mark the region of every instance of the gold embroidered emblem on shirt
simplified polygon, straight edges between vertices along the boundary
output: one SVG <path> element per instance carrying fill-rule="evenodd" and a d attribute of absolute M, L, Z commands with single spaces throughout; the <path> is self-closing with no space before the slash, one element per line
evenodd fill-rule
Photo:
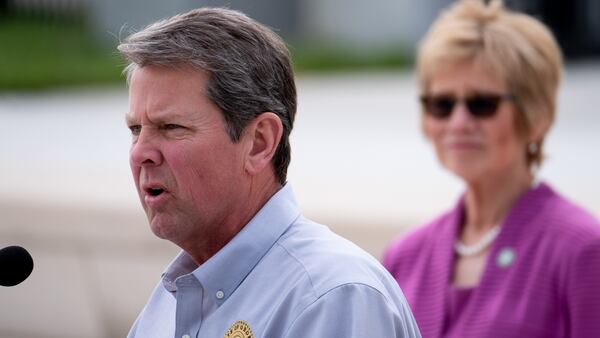
<path fill-rule="evenodd" d="M 242 320 L 238 320 L 232 325 L 231 325 L 224 336 L 224 338 L 254 338 L 253 332 L 252 331 L 248 323 Z"/>

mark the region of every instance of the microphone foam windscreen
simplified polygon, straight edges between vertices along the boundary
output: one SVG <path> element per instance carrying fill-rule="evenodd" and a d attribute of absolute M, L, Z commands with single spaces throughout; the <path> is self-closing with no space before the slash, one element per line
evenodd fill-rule
<path fill-rule="evenodd" d="M 26 249 L 19 246 L 9 246 L 0 250 L 0 285 L 5 286 L 14 286 L 24 281 L 31 273 L 33 269 L 33 259 Z"/>

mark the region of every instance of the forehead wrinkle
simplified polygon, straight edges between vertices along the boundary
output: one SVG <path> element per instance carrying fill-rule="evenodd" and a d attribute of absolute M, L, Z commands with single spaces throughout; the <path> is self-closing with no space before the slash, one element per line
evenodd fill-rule
<path fill-rule="evenodd" d="M 157 123 L 162 123 L 174 120 L 175 119 L 179 119 L 183 115 L 179 113 L 177 109 L 169 108 L 170 107 L 162 109 L 149 110 L 147 114 L 146 113 L 147 118 L 150 122 Z"/>
<path fill-rule="evenodd" d="M 163 123 L 173 121 L 184 121 L 193 122 L 204 119 L 206 114 L 203 114 L 203 103 L 197 100 L 194 102 L 178 100 L 168 100 L 168 102 L 159 102 L 161 101 L 148 102 L 145 115 L 148 120 L 155 123 Z"/>
<path fill-rule="evenodd" d="M 180 122 L 180 123 L 185 122 L 194 124 L 198 124 L 204 121 L 209 120 L 209 115 L 201 112 L 203 111 L 199 107 L 194 108 L 182 108 L 184 109 L 169 108 L 162 110 L 157 110 L 153 113 L 147 115 L 147 119 L 151 122 L 157 124 Z"/>
<path fill-rule="evenodd" d="M 206 83 L 195 81 L 191 82 L 187 81 L 179 82 L 179 86 L 174 86 L 163 83 L 164 80 L 173 78 L 173 76 L 182 74 L 186 76 L 190 76 L 189 72 L 183 73 L 184 69 L 177 68 L 168 70 L 176 71 L 158 75 L 163 75 L 153 81 L 148 82 L 149 78 L 144 78 L 145 82 L 137 83 L 134 78 L 132 87 L 136 85 L 140 86 L 137 99 L 131 107 L 126 120 L 136 123 L 160 124 L 171 123 L 183 123 L 202 124 L 203 121 L 208 119 L 208 110 L 214 108 L 221 112 L 208 97 L 206 93 Z M 208 74 L 194 69 L 194 75 L 202 78 L 206 78 Z M 148 66 L 147 71 L 153 71 L 155 66 Z M 147 76 L 147 72 L 143 74 L 133 74 L 138 75 Z M 138 72 L 145 68 L 140 68 L 135 71 Z"/>

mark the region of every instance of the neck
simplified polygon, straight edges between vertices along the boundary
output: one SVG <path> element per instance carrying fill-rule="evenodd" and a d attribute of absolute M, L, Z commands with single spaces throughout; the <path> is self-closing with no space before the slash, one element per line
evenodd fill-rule
<path fill-rule="evenodd" d="M 209 259 L 219 251 L 235 237 L 251 220 L 276 192 L 280 190 L 282 186 L 274 176 L 268 177 L 260 175 L 256 177 L 250 177 L 247 185 L 245 194 L 240 193 L 238 203 L 233 203 L 234 210 L 230 210 L 229 214 L 223 216 L 222 220 L 203 233 L 197 234 L 184 243 L 179 246 L 190 255 L 199 266 Z M 202 230 L 207 228 L 200 227 Z"/>
<path fill-rule="evenodd" d="M 492 179 L 488 178 L 479 182 L 473 182 L 468 184 L 467 191 L 465 197 L 465 214 L 464 227 L 462 232 L 464 240 L 465 235 L 471 234 L 477 237 L 501 222 L 517 199 L 530 187 L 534 178 L 528 170 L 520 170 L 518 174 L 512 172 L 501 175 Z"/>

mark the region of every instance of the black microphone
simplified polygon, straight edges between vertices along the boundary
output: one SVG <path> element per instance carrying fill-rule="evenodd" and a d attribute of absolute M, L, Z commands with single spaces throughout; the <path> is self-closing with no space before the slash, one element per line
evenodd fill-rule
<path fill-rule="evenodd" d="M 27 250 L 19 246 L 9 246 L 0 250 L 0 285 L 5 286 L 14 286 L 24 281 L 31 273 L 33 269 L 33 259 Z"/>

